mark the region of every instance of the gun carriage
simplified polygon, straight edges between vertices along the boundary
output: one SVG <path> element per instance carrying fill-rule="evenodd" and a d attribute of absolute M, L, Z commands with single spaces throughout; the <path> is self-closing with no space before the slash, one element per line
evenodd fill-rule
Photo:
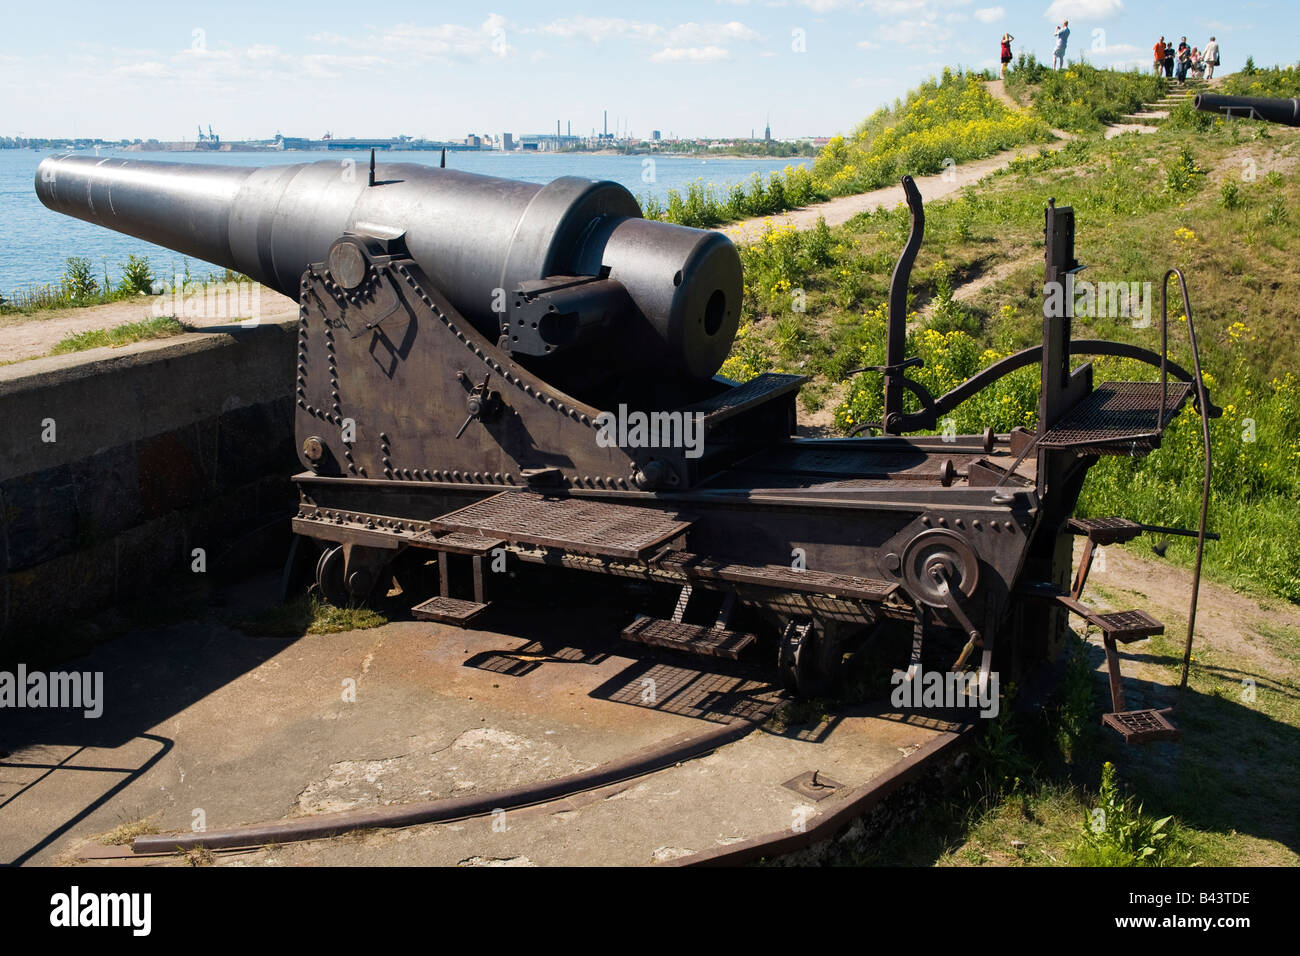
<path fill-rule="evenodd" d="M 933 396 L 906 373 L 921 360 L 905 356 L 907 282 L 925 227 L 921 197 L 909 176 L 902 179 L 913 227 L 891 281 L 886 365 L 854 372 L 882 378 L 885 411 L 875 433 L 828 439 L 797 438 L 795 400 L 804 376 L 768 373 L 741 384 L 716 376 L 737 332 L 742 292 L 741 263 L 732 243 L 718 233 L 644 220 L 632 194 L 618 184 L 565 177 L 543 186 L 411 164 L 373 162 L 367 175 L 349 176 L 333 161 L 257 169 L 66 157 L 44 160 L 35 183 L 42 202 L 54 209 L 244 273 L 300 302 L 294 393 L 300 500 L 292 530 L 320 546 L 315 585 L 331 603 L 359 602 L 435 568 L 438 590 L 411 608 L 414 616 L 464 627 L 513 584 L 493 567 L 539 564 L 650 581 L 666 591 L 665 614 L 628 621 L 624 639 L 727 660 L 765 652 L 787 689 L 809 695 L 828 689 L 849 653 L 886 627 L 912 627 L 911 667 L 934 637 L 959 635 L 953 668 L 1022 673 L 1053 654 L 1069 612 L 1101 628 L 1111 667 L 1113 711 L 1105 720 L 1133 742 L 1178 736 L 1165 712 L 1125 707 L 1116 646 L 1163 630 L 1142 610 L 1100 613 L 1080 601 L 1095 546 L 1131 539 L 1149 527 L 1121 518 L 1082 521 L 1073 514 L 1087 471 L 1102 455 L 1147 455 L 1185 402 L 1197 403 L 1209 454 L 1207 417 L 1215 413 L 1200 379 L 1191 314 L 1193 369 L 1169 361 L 1162 291 L 1161 350 L 1072 337 L 1070 316 L 1044 315 L 1042 344 L 1008 357 L 943 396 Z M 927 435 L 951 409 L 1012 370 L 1042 365 L 1037 429 L 958 436 Z M 1045 280 L 1060 283 L 1076 270 L 1073 210 L 1051 204 L 1045 209 Z M 1095 383 L 1087 355 L 1124 356 L 1158 368 L 1157 380 Z M 1085 537 L 1083 563 L 1072 577 L 1072 541 Z"/>

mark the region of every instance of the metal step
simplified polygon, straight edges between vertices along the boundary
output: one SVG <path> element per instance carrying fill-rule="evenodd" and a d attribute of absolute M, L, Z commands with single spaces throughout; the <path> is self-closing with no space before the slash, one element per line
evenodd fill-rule
<path fill-rule="evenodd" d="M 796 391 L 809 380 L 808 376 L 784 373 L 766 372 L 740 385 L 731 388 L 714 397 L 683 408 L 683 413 L 703 415 L 704 428 L 710 429 L 728 418 L 757 407 L 782 396 Z"/>
<path fill-rule="evenodd" d="M 1017 595 L 1056 602 L 1100 629 L 1104 637 L 1122 643 L 1128 643 L 1164 632 L 1164 624 L 1142 610 L 1131 610 L 1101 613 L 1047 582 L 1024 582 L 1016 588 Z"/>
<path fill-rule="evenodd" d="M 640 559 L 683 533 L 692 525 L 674 512 L 613 503 L 596 499 L 519 490 L 503 492 L 442 516 L 429 523 L 437 532 L 457 532 L 501 538 L 513 544 L 528 544 L 601 557 Z"/>
<path fill-rule="evenodd" d="M 1082 454 L 1142 456 L 1159 446 L 1159 435 L 1190 395 L 1191 383 L 1168 381 L 1163 410 L 1160 407 L 1160 382 L 1107 382 L 1099 385 L 1038 439 L 1040 448 L 1071 448 Z"/>
<path fill-rule="evenodd" d="M 442 596 L 435 596 L 412 608 L 412 613 L 416 618 L 461 626 L 465 626 L 489 606 L 490 602 L 483 603 Z"/>
<path fill-rule="evenodd" d="M 1152 709 L 1139 710 L 1105 714 L 1102 719 L 1103 725 L 1115 730 L 1123 737 L 1128 744 L 1142 744 L 1165 740 L 1177 740 L 1181 738 L 1181 733 L 1166 717 L 1163 711 Z"/>
<path fill-rule="evenodd" d="M 621 637 L 629 641 L 706 656 L 731 660 L 736 660 L 740 653 L 756 641 L 756 635 L 722 628 L 689 624 L 642 616 L 623 629 Z"/>
<path fill-rule="evenodd" d="M 460 532 L 442 533 L 426 531 L 414 536 L 410 543 L 415 546 L 454 554 L 474 556 L 484 556 L 507 543 L 502 539 L 475 533 Z"/>
<path fill-rule="evenodd" d="M 1087 620 L 1101 629 L 1106 637 L 1125 644 L 1163 633 L 1164 625 L 1140 609 L 1107 613 L 1091 613 L 1085 616 Z"/>
<path fill-rule="evenodd" d="M 1071 518 L 1068 523 L 1069 530 L 1085 535 L 1096 545 L 1106 545 L 1126 542 L 1140 535 L 1145 530 L 1143 525 L 1122 517 L 1107 517 L 1094 519 L 1078 518 Z"/>

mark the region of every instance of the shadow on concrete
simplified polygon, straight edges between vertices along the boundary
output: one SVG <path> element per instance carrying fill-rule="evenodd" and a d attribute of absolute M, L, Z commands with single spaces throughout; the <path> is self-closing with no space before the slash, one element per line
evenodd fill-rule
<path fill-rule="evenodd" d="M 33 858 L 101 807 L 109 803 L 132 783 L 143 775 L 172 750 L 173 740 L 153 734 L 142 734 L 139 738 L 158 744 L 157 750 L 139 765 L 131 767 L 107 767 L 80 765 L 70 766 L 70 761 L 84 753 L 85 747 L 78 747 L 55 763 L 44 764 L 20 759 L 6 759 L 0 762 L 0 768 L 11 768 L 19 770 L 44 770 L 39 775 L 0 801 L 0 814 L 6 805 L 17 799 L 57 771 L 67 771 L 114 774 L 124 774 L 123 778 L 60 825 L 46 834 L 28 849 L 9 861 L 9 865 L 20 866 Z"/>
<path fill-rule="evenodd" d="M 260 665 L 283 650 L 292 641 L 250 637 L 221 622 L 211 610 L 200 619 L 136 631 L 98 645 L 85 656 L 43 669 L 43 673 L 57 672 L 102 675 L 102 714 L 89 718 L 84 708 L 6 708 L 0 728 L 0 824 L 5 826 L 6 808 L 22 797 L 33 798 L 35 787 L 57 774 L 76 773 L 122 774 L 120 780 L 44 834 L 36 843 L 10 862 L 19 864 L 31 858 L 138 779 L 171 750 L 173 741 L 152 731 L 194 703 Z M 95 756 L 81 766 L 87 750 L 115 750 L 137 740 L 153 744 L 137 761 L 115 756 L 111 767 L 95 765 Z"/>

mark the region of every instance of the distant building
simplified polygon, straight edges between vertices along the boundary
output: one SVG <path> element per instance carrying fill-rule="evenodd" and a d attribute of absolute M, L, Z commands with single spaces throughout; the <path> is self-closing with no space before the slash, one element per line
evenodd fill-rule
<path fill-rule="evenodd" d="M 661 138 L 661 134 L 660 130 L 652 130 L 652 137 L 651 137 L 653 141 L 659 141 Z"/>
<path fill-rule="evenodd" d="M 482 147 L 482 138 L 475 134 L 469 134 L 465 139 L 465 145 L 468 147 L 477 149 Z"/>
<path fill-rule="evenodd" d="M 503 151 L 512 151 L 515 147 L 513 134 L 507 132 L 501 135 L 501 147 Z"/>

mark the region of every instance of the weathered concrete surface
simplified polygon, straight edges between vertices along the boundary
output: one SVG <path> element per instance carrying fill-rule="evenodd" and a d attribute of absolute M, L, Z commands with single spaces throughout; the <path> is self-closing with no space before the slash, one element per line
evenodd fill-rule
<path fill-rule="evenodd" d="M 617 642 L 617 622 L 596 610 L 579 636 L 571 633 L 571 612 L 558 608 L 541 612 L 491 610 L 480 632 L 409 620 L 363 631 L 285 641 L 243 636 L 214 618 L 140 633 L 101 646 L 74 666 L 104 672 L 105 706 L 101 719 L 14 710 L 0 732 L 0 860 L 27 863 L 74 862 L 89 838 L 147 817 L 161 831 L 185 831 L 201 816 L 208 829 L 281 820 L 302 814 L 481 793 L 594 768 L 649 745 L 708 730 L 772 698 L 771 688 L 742 669 L 731 676 L 698 673 L 687 659 Z M 945 724 L 885 716 L 857 716 L 778 732 L 766 726 L 706 757 L 588 795 L 492 817 L 365 834 L 216 857 L 220 864 L 469 864 L 507 861 L 546 864 L 648 864 L 792 826 L 834 806 L 835 796 L 814 804 L 781 784 L 812 769 L 850 787 L 878 774 L 946 728 Z M 655 705 L 645 702 L 646 678 L 656 681 Z M 133 865 L 180 862 L 169 857 L 128 861 Z"/>
<path fill-rule="evenodd" d="M 212 561 L 248 521 L 289 508 L 294 498 L 288 479 L 296 465 L 292 436 L 293 320 L 134 344 L 94 358 L 71 354 L 0 367 L 0 582 L 0 662 L 40 656 L 48 627 L 58 619 L 142 593 L 171 570 L 187 565 L 196 546 Z"/>

